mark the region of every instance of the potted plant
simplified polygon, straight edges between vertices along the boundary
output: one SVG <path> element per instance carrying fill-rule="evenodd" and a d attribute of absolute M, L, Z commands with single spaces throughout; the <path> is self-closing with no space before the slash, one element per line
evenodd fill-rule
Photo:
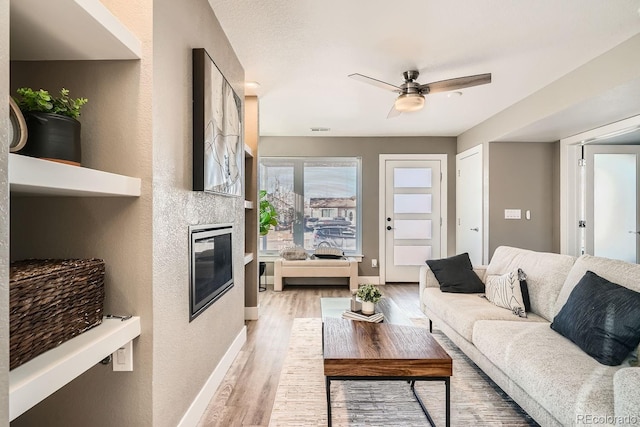
<path fill-rule="evenodd" d="M 267 198 L 267 192 L 264 190 L 260 190 L 259 195 L 259 233 L 261 237 L 267 235 L 271 227 L 275 227 L 278 223 L 278 216 L 277 212 L 275 208 Z"/>
<path fill-rule="evenodd" d="M 89 101 L 85 98 L 70 98 L 68 89 L 62 88 L 58 96 L 52 96 L 45 89 L 35 90 L 24 87 L 17 90 L 18 97 L 16 101 L 26 121 L 28 136 L 26 144 L 18 153 L 80 166 L 81 156 L 81 143 L 80 138 L 81 126 L 78 120 L 81 108 Z"/>
<path fill-rule="evenodd" d="M 375 304 L 381 299 L 382 295 L 378 287 L 372 284 L 364 284 L 359 287 L 356 294 L 358 298 L 362 301 L 362 313 L 367 315 L 374 314 L 375 310 Z"/>
<path fill-rule="evenodd" d="M 278 223 L 277 219 L 278 215 L 275 208 L 267 198 L 267 191 L 263 190 L 259 190 L 259 232 L 260 236 L 266 236 L 273 225 L 274 228 Z M 266 262 L 259 262 L 259 276 L 263 275 L 266 269 Z"/>

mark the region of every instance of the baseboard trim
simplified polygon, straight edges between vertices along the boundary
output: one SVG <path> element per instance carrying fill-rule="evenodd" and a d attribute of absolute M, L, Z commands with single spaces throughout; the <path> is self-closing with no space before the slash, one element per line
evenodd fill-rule
<path fill-rule="evenodd" d="M 245 320 L 258 320 L 259 316 L 259 306 L 257 307 L 245 307 L 244 310 L 244 315 Z"/>
<path fill-rule="evenodd" d="M 235 358 L 245 343 L 247 338 L 247 333 L 246 326 L 243 327 L 237 336 L 200 391 L 180 421 L 177 427 L 193 427 L 197 426 L 209 403 L 210 402 Z"/>

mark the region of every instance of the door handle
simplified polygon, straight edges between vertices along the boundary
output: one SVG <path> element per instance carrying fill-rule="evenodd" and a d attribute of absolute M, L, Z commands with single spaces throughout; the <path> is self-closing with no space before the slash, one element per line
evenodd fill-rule
<path fill-rule="evenodd" d="M 628 231 L 629 234 L 639 234 L 640 236 L 640 231 Z"/>
<path fill-rule="evenodd" d="M 391 226 L 387 226 L 386 229 L 388 230 L 392 230 L 392 227 Z"/>
<path fill-rule="evenodd" d="M 469 229 L 472 231 L 474 231 L 479 232 L 479 228 L 477 227 Z"/>

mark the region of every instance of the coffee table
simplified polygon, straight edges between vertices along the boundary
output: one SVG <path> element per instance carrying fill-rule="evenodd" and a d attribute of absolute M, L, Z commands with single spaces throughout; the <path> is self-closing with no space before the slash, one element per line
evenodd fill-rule
<path fill-rule="evenodd" d="M 331 426 L 331 412 L 330 389 L 332 380 L 346 381 L 351 380 L 400 380 L 409 382 L 412 391 L 431 426 L 436 426 L 425 405 L 415 390 L 415 381 L 441 381 L 445 383 L 446 426 L 450 427 L 450 378 L 452 374 L 452 359 L 426 329 L 408 325 L 391 323 L 386 318 L 384 323 L 373 323 L 349 320 L 335 316 L 335 311 L 329 311 L 330 301 L 326 301 L 321 305 L 328 310 L 323 313 L 323 348 L 328 417 L 328 425 Z M 392 310 L 394 305 L 391 300 L 387 300 Z"/>

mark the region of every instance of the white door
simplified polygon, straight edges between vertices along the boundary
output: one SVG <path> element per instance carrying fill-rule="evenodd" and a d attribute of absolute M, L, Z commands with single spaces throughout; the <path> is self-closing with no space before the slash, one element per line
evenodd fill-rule
<path fill-rule="evenodd" d="M 483 173 L 482 144 L 456 155 L 456 254 L 468 252 L 473 266 L 483 264 Z"/>
<path fill-rule="evenodd" d="M 435 259 L 443 257 L 443 247 L 446 255 L 446 203 L 443 203 L 441 195 L 446 194 L 446 184 L 441 178 L 446 175 L 446 155 L 385 156 L 381 155 L 381 172 L 384 176 L 384 185 L 380 195 L 385 204 L 380 212 L 382 216 L 381 238 L 384 251 L 384 256 L 381 268 L 381 282 L 418 282 L 419 269 L 427 259 Z"/>
<path fill-rule="evenodd" d="M 585 198 L 585 252 L 592 255 L 621 260 L 634 263 L 638 262 L 640 233 L 638 197 L 639 186 L 640 146 L 627 146 L 585 145 L 586 175 Z"/>

